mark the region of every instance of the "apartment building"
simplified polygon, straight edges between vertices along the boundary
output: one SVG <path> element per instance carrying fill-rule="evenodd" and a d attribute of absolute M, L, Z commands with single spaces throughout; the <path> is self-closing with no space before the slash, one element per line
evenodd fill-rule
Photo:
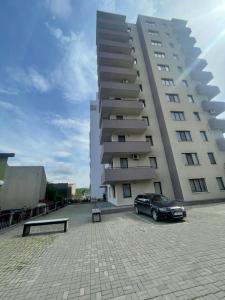
<path fill-rule="evenodd" d="M 211 73 L 203 70 L 207 64 L 205 60 L 197 57 L 202 53 L 200 49 L 194 46 L 196 42 L 195 38 L 191 36 L 191 29 L 186 27 L 187 21 L 177 19 L 167 20 L 139 15 L 136 24 L 126 23 L 126 16 L 97 11 L 96 35 L 98 74 L 98 116 L 100 132 L 99 142 L 101 146 L 100 160 L 104 167 L 100 183 L 108 186 L 108 200 L 117 205 L 123 205 L 132 204 L 134 199 L 138 194 L 151 192 L 162 193 L 169 197 L 187 201 L 196 201 L 225 198 L 225 140 L 223 136 L 225 132 L 225 120 L 215 118 L 225 110 L 225 102 L 216 102 L 211 100 L 219 94 L 219 88 L 208 84 L 213 77 Z"/>

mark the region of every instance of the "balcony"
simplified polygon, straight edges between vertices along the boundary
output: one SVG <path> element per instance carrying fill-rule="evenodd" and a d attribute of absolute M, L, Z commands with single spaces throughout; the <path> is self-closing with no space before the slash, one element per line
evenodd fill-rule
<path fill-rule="evenodd" d="M 122 32 L 114 30 L 104 29 L 98 29 L 96 39 L 98 40 L 100 39 L 113 41 L 120 42 L 129 42 L 129 36 L 128 32 Z"/>
<path fill-rule="evenodd" d="M 223 101 L 219 102 L 217 101 L 202 101 L 202 107 L 204 110 L 205 111 L 212 115 L 215 115 L 216 116 L 225 111 L 225 102 Z"/>
<path fill-rule="evenodd" d="M 179 19 L 173 18 L 171 19 L 172 25 L 173 23 L 176 27 L 177 28 L 185 28 L 185 27 L 187 23 L 187 22 L 188 21 Z"/>
<path fill-rule="evenodd" d="M 205 59 L 201 59 L 199 58 L 195 59 L 192 57 L 186 57 L 186 63 L 188 66 L 191 65 L 191 68 L 194 72 L 194 70 L 199 71 L 203 70 L 207 65 L 207 63 Z"/>
<path fill-rule="evenodd" d="M 209 119 L 209 125 L 212 130 L 219 130 L 223 132 L 224 134 L 225 132 L 225 119 L 220 119 L 213 118 Z"/>
<path fill-rule="evenodd" d="M 104 81 L 100 82 L 100 89 L 99 87 L 100 95 L 100 99 L 112 97 L 131 98 L 138 98 L 140 92 L 140 88 L 138 84 L 130 83 L 120 83 L 108 81 Z"/>
<path fill-rule="evenodd" d="M 134 59 L 133 56 L 125 54 L 120 54 L 103 52 L 99 52 L 97 57 L 98 59 L 98 65 L 104 66 L 108 66 L 126 68 L 132 68 L 134 63 Z"/>
<path fill-rule="evenodd" d="M 98 51 L 108 52 L 111 53 L 115 53 L 130 54 L 132 50 L 132 47 L 130 43 L 112 41 L 100 39 L 96 41 L 98 42 L 97 43 Z"/>
<path fill-rule="evenodd" d="M 191 48 L 187 47 L 182 47 L 183 51 L 184 52 L 186 56 L 194 58 L 194 59 L 198 57 L 201 53 L 201 49 L 197 47 L 189 47 Z"/>
<path fill-rule="evenodd" d="M 192 79 L 193 79 L 202 83 L 202 84 L 206 84 L 210 82 L 213 78 L 213 76 L 211 72 L 203 71 L 197 71 L 195 70 L 191 72 L 191 75 Z"/>
<path fill-rule="evenodd" d="M 154 169 L 150 167 L 131 167 L 127 168 L 109 168 L 104 170 L 102 178 L 102 183 L 105 184 L 109 184 L 125 182 L 132 182 L 150 180 L 157 178 L 156 173 Z"/>
<path fill-rule="evenodd" d="M 225 138 L 220 138 L 218 139 L 217 140 L 217 145 L 219 150 L 221 151 L 225 151 Z"/>
<path fill-rule="evenodd" d="M 113 21 L 118 22 L 125 22 L 126 18 L 126 16 L 118 14 L 110 13 L 101 11 L 97 11 L 97 20 L 101 19 Z"/>
<path fill-rule="evenodd" d="M 99 18 L 98 20 L 97 18 L 97 28 L 101 28 L 110 30 L 114 30 L 124 32 L 128 31 L 127 30 L 127 26 L 125 22 L 111 21 L 113 20 L 103 19 Z"/>
<path fill-rule="evenodd" d="M 134 115 L 139 115 L 143 109 L 143 103 L 137 100 L 114 100 L 102 99 L 100 108 L 100 112 L 101 116 L 100 119 L 108 117 L 112 114 L 113 115 L 117 115 L 121 114 L 121 115 L 125 114 Z"/>
<path fill-rule="evenodd" d="M 99 66 L 98 71 L 100 80 L 103 81 L 118 81 L 127 80 L 130 82 L 135 82 L 136 78 L 137 78 L 137 74 L 136 70 L 132 69 L 124 68 L 113 67 L 107 66 Z"/>
<path fill-rule="evenodd" d="M 110 163 L 112 159 L 112 157 L 119 157 L 125 155 L 130 155 L 135 154 L 139 155 L 144 154 L 148 154 L 151 150 L 151 146 L 149 142 L 143 141 L 131 141 L 129 142 L 104 142 L 102 150 L 101 163 L 103 164 Z"/>
<path fill-rule="evenodd" d="M 110 141 L 110 139 L 111 135 L 116 134 L 135 134 L 144 133 L 146 130 L 148 126 L 145 120 L 139 119 L 126 119 L 122 120 L 112 119 L 103 119 L 102 121 L 101 134 L 100 141 L 101 143 Z"/>
<path fill-rule="evenodd" d="M 201 84 L 196 87 L 196 91 L 200 94 L 208 97 L 209 101 L 210 100 L 219 94 L 220 92 L 219 88 L 217 86 L 207 85 L 206 85 Z"/>
<path fill-rule="evenodd" d="M 182 36 L 186 35 L 184 36 L 189 36 L 191 33 L 192 32 L 190 28 L 189 27 L 185 27 L 181 26 L 183 27 L 176 27 L 176 33 L 178 37 Z"/>

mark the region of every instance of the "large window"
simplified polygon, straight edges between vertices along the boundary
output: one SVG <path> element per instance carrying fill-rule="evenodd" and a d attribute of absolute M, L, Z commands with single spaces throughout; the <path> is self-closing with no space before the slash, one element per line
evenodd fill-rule
<path fill-rule="evenodd" d="M 163 85 L 166 86 L 174 86 L 174 80 L 172 79 L 162 78 L 161 80 Z"/>
<path fill-rule="evenodd" d="M 208 141 L 208 139 L 207 135 L 205 131 L 200 131 L 200 134 L 203 142 L 204 140 L 204 142 Z"/>
<path fill-rule="evenodd" d="M 184 121 L 185 119 L 185 117 L 184 112 L 180 111 L 171 111 L 171 116 L 174 121 Z"/>
<path fill-rule="evenodd" d="M 166 94 L 166 99 L 170 102 L 178 102 L 176 103 L 180 102 L 180 100 L 178 94 Z"/>
<path fill-rule="evenodd" d="M 159 32 L 158 31 L 148 30 L 148 33 L 153 36 L 158 36 L 159 34 Z"/>
<path fill-rule="evenodd" d="M 155 193 L 160 194 L 162 194 L 162 189 L 161 182 L 154 182 L 154 185 Z"/>
<path fill-rule="evenodd" d="M 195 103 L 194 99 L 192 95 L 187 95 L 187 96 L 189 103 Z"/>
<path fill-rule="evenodd" d="M 184 153 L 182 154 L 183 156 L 183 160 L 184 158 L 185 165 L 199 165 L 199 162 L 197 153 Z"/>
<path fill-rule="evenodd" d="M 223 178 L 221 177 L 216 177 L 216 178 L 218 185 L 219 189 L 221 190 L 225 190 L 225 186 L 223 180 Z"/>
<path fill-rule="evenodd" d="M 206 192 L 208 191 L 207 188 L 205 181 L 205 179 L 203 178 L 198 178 L 196 179 L 189 179 L 189 184 L 190 182 L 191 189 L 193 193 L 196 192 Z"/>
<path fill-rule="evenodd" d="M 170 70 L 169 66 L 167 65 L 162 64 L 158 64 L 157 67 L 159 71 L 164 71 L 169 72 Z"/>
<path fill-rule="evenodd" d="M 120 167 L 123 168 L 128 168 L 128 159 L 126 158 L 120 158 Z"/>
<path fill-rule="evenodd" d="M 164 52 L 154 52 L 154 56 L 157 58 L 163 58 L 163 60 L 166 56 Z"/>
<path fill-rule="evenodd" d="M 182 80 L 182 82 L 183 86 L 188 87 L 189 86 L 187 80 Z"/>
<path fill-rule="evenodd" d="M 200 121 L 200 119 L 201 121 L 200 116 L 198 112 L 193 112 L 194 117 L 196 121 Z"/>
<path fill-rule="evenodd" d="M 122 185 L 123 189 L 123 197 L 125 198 L 132 197 L 131 192 L 131 185 L 129 184 L 124 184 Z"/>
<path fill-rule="evenodd" d="M 192 141 L 191 132 L 189 131 L 176 131 L 177 140 L 180 142 Z"/>
<path fill-rule="evenodd" d="M 126 140 L 125 135 L 118 135 L 118 142 L 125 142 Z"/>
<path fill-rule="evenodd" d="M 152 168 L 157 169 L 158 165 L 157 167 L 157 161 L 156 157 L 149 157 L 150 165 Z"/>
<path fill-rule="evenodd" d="M 211 164 L 216 164 L 216 162 L 213 152 L 209 152 L 208 155 L 209 160 Z"/>

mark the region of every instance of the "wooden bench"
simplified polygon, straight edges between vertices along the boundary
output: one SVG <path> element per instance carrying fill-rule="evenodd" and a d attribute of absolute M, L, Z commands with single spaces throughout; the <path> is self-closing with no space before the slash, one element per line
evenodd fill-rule
<path fill-rule="evenodd" d="M 101 210 L 99 208 L 96 208 L 92 209 L 92 222 L 101 222 Z M 96 218 L 97 216 L 97 220 Z"/>
<path fill-rule="evenodd" d="M 45 220 L 35 221 L 31 221 L 24 223 L 23 233 L 22 235 L 23 237 L 29 235 L 30 231 L 30 227 L 35 226 L 49 225 L 56 224 L 64 224 L 64 232 L 67 232 L 68 228 L 68 224 L 69 218 L 63 218 L 61 219 L 57 219 Z"/>

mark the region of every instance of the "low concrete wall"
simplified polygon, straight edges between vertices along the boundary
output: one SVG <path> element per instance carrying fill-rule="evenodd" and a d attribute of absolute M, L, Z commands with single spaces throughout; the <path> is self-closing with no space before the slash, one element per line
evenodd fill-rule
<path fill-rule="evenodd" d="M 32 208 L 36 206 L 40 200 L 44 199 L 46 190 L 46 184 L 47 184 L 45 172 L 44 167 L 39 166 L 17 167 L 11 167 L 7 166 L 5 173 L 5 181 L 4 185 L 0 189 L 0 209 L 24 208 L 22 207 Z"/>

